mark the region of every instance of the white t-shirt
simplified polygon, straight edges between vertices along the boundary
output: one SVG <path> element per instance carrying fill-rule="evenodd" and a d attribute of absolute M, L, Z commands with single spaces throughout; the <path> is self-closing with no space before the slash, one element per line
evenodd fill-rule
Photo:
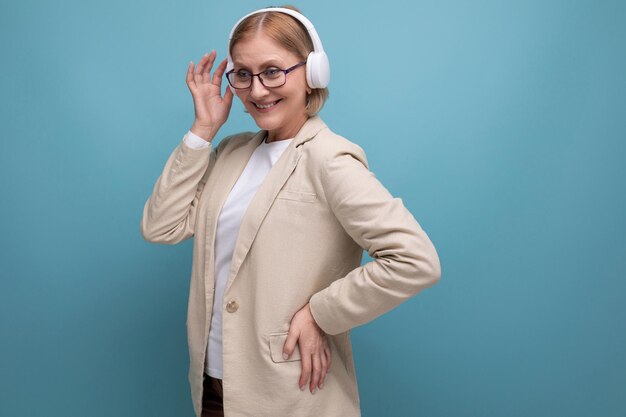
<path fill-rule="evenodd" d="M 246 210 L 254 196 L 270 170 L 294 138 L 267 143 L 263 142 L 255 149 L 242 173 L 230 192 L 218 217 L 215 242 L 215 287 L 212 317 L 207 348 L 207 362 L 205 372 L 215 378 L 222 379 L 222 341 L 221 337 L 222 325 L 223 297 L 233 254 L 240 226 Z M 200 148 L 210 146 L 208 142 L 189 131 L 185 137 L 185 143 L 192 148 Z"/>

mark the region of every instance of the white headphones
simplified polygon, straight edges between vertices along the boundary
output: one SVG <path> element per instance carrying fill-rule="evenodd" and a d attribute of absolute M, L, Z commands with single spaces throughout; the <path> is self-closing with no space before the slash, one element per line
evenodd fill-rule
<path fill-rule="evenodd" d="M 275 7 L 271 7 L 258 10 L 248 14 L 240 19 L 234 26 L 230 33 L 228 42 L 227 55 L 228 62 L 225 72 L 232 70 L 234 66 L 230 52 L 230 45 L 234 32 L 241 22 L 249 16 L 259 13 L 271 11 L 272 12 L 279 12 L 287 14 L 299 20 L 306 28 L 313 43 L 314 49 L 307 57 L 306 72 L 307 85 L 311 88 L 325 88 L 329 84 L 330 78 L 330 70 L 328 58 L 324 50 L 320 39 L 312 23 L 302 14 L 290 9 Z M 229 85 L 234 94 L 235 89 Z"/>

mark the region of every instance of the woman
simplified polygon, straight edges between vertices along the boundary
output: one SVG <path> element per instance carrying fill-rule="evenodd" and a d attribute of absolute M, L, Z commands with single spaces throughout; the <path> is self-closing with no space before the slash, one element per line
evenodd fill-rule
<path fill-rule="evenodd" d="M 195 413 L 199 417 L 223 415 L 237 417 L 360 416 L 359 400 L 348 330 L 374 319 L 440 279 L 440 263 L 431 241 L 399 198 L 392 197 L 369 169 L 362 148 L 331 131 L 317 114 L 328 95 L 329 70 L 318 36 L 308 20 L 291 7 L 265 9 L 249 14 L 234 27 L 229 44 L 229 56 L 210 73 L 217 56 L 213 51 L 188 68 L 187 83 L 194 100 L 195 121 L 168 160 L 144 208 L 141 231 L 148 241 L 173 244 L 194 236 L 194 249 L 187 324 L 190 359 L 189 377 Z M 211 143 L 227 119 L 235 93 L 261 130 L 228 136 L 214 148 Z M 375 259 L 361 266 L 363 248 Z M 221 94 L 222 78 L 225 74 L 230 86 Z"/>

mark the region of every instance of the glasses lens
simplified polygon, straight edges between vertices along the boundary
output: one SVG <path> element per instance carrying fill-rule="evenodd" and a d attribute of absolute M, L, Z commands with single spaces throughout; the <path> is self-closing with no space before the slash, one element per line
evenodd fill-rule
<path fill-rule="evenodd" d="M 228 79 L 231 85 L 236 88 L 246 88 L 250 86 L 252 77 L 251 73 L 244 71 L 233 72 L 228 74 Z"/>
<path fill-rule="evenodd" d="M 267 87 L 278 87 L 284 85 L 286 80 L 284 71 L 276 68 L 270 68 L 265 71 L 259 75 L 263 83 Z"/>

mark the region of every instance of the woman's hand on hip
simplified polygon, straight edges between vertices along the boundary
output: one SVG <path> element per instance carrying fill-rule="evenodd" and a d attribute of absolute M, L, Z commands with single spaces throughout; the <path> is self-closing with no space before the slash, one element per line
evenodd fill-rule
<path fill-rule="evenodd" d="M 302 369 L 299 384 L 300 389 L 303 390 L 310 377 L 310 383 L 309 387 L 312 394 L 314 394 L 317 387 L 322 388 L 327 372 L 330 367 L 331 359 L 331 350 L 325 332 L 318 326 L 313 317 L 308 302 L 304 307 L 297 312 L 292 319 L 289 329 L 288 336 L 283 348 L 283 354 L 286 360 L 295 351 L 296 342 L 298 343 L 301 357 L 301 365 Z"/>
<path fill-rule="evenodd" d="M 233 97 L 232 91 L 228 87 L 222 98 L 221 92 L 222 80 L 227 64 L 226 58 L 220 63 L 211 77 L 210 72 L 217 56 L 214 50 L 209 54 L 205 54 L 200 60 L 195 71 L 193 62 L 189 63 L 186 79 L 187 85 L 193 97 L 195 113 L 195 118 L 192 131 L 199 136 L 209 141 L 211 141 L 221 126 L 226 122 L 232 105 Z"/>

